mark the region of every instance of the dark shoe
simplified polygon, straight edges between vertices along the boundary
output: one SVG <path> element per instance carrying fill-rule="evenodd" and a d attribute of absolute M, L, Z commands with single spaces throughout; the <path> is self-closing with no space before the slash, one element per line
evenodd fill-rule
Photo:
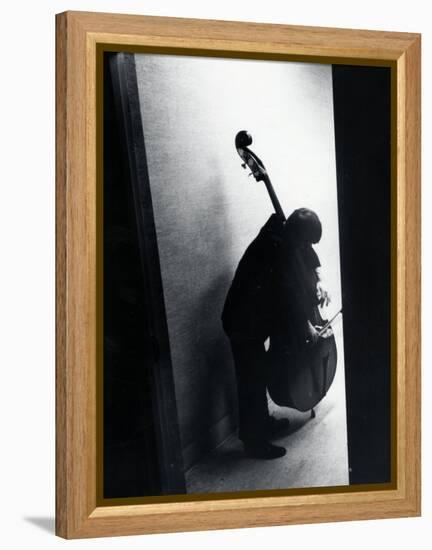
<path fill-rule="evenodd" d="M 267 442 L 261 442 L 263 443 L 244 444 L 245 452 L 247 456 L 255 458 L 264 459 L 274 459 L 282 457 L 286 454 L 286 449 L 283 447 L 279 447 L 271 444 Z"/>
<path fill-rule="evenodd" d="M 268 422 L 267 433 L 269 437 L 272 437 L 288 432 L 290 428 L 290 422 L 288 418 L 276 418 L 270 415 Z"/>

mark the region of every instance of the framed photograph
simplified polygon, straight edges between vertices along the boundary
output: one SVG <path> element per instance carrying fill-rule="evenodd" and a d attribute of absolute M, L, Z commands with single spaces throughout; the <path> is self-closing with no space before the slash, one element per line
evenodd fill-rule
<path fill-rule="evenodd" d="M 420 38 L 418 34 L 76 12 L 57 15 L 57 116 L 56 187 L 57 191 L 56 532 L 61 537 L 76 538 L 410 516 L 420 515 Z"/>

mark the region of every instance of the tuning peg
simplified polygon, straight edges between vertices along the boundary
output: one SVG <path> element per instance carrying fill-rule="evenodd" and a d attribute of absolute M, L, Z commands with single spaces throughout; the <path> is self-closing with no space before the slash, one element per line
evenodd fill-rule
<path fill-rule="evenodd" d="M 241 165 L 243 169 L 246 169 L 246 163 L 242 163 Z"/>

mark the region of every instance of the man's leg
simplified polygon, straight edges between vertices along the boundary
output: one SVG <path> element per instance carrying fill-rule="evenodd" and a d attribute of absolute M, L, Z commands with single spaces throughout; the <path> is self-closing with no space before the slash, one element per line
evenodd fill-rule
<path fill-rule="evenodd" d="M 268 444 L 268 431 L 270 418 L 266 390 L 265 350 L 263 342 L 255 339 L 231 339 L 231 344 L 236 371 L 239 418 L 239 439 L 243 441 L 247 454 L 262 458 L 277 458 L 286 453 L 283 448 Z"/>

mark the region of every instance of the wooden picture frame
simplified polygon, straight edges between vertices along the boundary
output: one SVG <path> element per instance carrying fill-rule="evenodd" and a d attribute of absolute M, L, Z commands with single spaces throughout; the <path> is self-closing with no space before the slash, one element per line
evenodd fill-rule
<path fill-rule="evenodd" d="M 420 34 L 338 29 L 78 12 L 57 14 L 56 91 L 57 110 L 56 127 L 56 276 L 56 533 L 63 538 L 75 538 L 169 532 L 412 516 L 420 515 Z M 101 300 L 100 275 L 101 250 L 100 239 L 102 208 L 100 193 L 101 146 L 99 137 L 101 56 L 108 49 L 122 51 L 198 52 L 208 56 L 283 59 L 324 63 L 364 64 L 390 67 L 392 78 L 392 213 L 392 353 L 394 412 L 393 432 L 394 478 L 391 485 L 384 490 L 365 485 L 348 491 L 299 491 L 295 494 L 258 494 L 252 498 L 161 499 L 145 503 L 100 504 L 98 493 L 98 451 L 101 435 L 96 426 L 99 412 L 97 369 L 101 336 L 97 308 Z"/>

